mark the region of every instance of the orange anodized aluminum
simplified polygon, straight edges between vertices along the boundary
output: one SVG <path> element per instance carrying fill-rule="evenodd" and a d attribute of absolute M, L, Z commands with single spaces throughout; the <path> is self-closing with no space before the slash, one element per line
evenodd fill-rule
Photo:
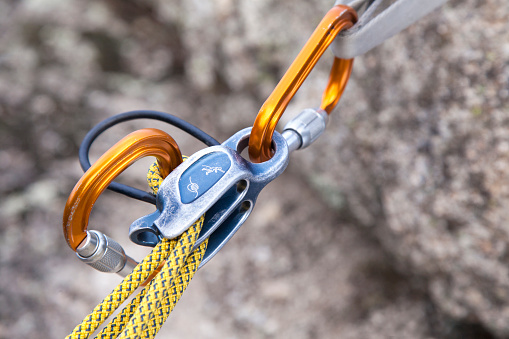
<path fill-rule="evenodd" d="M 93 206 L 98 197 L 117 176 L 137 160 L 143 157 L 150 156 L 156 157 L 161 169 L 161 175 L 165 177 L 182 162 L 182 156 L 178 146 L 174 139 L 166 133 L 157 129 L 148 128 L 136 131 L 128 135 L 113 146 L 97 160 L 76 184 L 67 201 L 64 211 L 63 220 L 63 229 L 66 241 L 75 252 L 79 245 L 86 237 L 89 217 Z"/>
<path fill-rule="evenodd" d="M 249 152 L 250 160 L 257 163 L 269 160 L 272 156 L 271 146 L 273 133 L 280 118 L 291 100 L 325 51 L 340 31 L 350 28 L 357 20 L 357 13 L 349 6 L 337 5 L 332 8 L 322 20 L 274 90 L 260 109 L 253 126 L 249 142 Z M 338 102 L 349 78 L 353 64 L 353 59 L 343 59 L 335 58 L 330 74 L 329 81 L 323 94 L 321 108 L 329 114 Z"/>

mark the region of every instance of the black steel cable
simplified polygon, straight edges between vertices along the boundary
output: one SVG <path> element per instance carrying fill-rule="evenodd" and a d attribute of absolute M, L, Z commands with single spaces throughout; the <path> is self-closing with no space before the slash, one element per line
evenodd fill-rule
<path fill-rule="evenodd" d="M 122 122 L 139 119 L 149 119 L 162 121 L 178 128 L 194 137 L 208 146 L 220 145 L 220 143 L 212 137 L 197 127 L 171 114 L 157 111 L 141 110 L 122 113 L 106 119 L 95 126 L 87 133 L 80 146 L 79 151 L 79 159 L 82 170 L 87 171 L 91 166 L 89 158 L 89 152 L 92 144 L 96 138 L 108 129 Z M 108 186 L 108 189 L 135 199 L 150 203 L 155 205 L 156 201 L 155 196 L 150 193 L 144 191 L 130 186 L 114 182 Z"/>

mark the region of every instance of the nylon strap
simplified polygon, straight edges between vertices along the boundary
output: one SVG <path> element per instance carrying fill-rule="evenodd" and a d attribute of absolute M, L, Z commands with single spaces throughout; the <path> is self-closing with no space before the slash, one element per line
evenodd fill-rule
<path fill-rule="evenodd" d="M 351 28 L 341 33 L 335 40 L 332 45 L 333 52 L 336 57 L 344 59 L 350 59 L 365 53 L 406 28 L 448 0 L 337 0 L 334 5 L 347 5 L 352 7 L 358 11 L 367 6 L 364 12 L 360 16 L 356 24 Z"/>

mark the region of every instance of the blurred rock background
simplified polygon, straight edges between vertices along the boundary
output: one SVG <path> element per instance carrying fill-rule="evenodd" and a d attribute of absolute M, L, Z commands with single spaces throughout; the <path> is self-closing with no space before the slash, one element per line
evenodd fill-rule
<path fill-rule="evenodd" d="M 452 1 L 379 47 L 356 59 L 352 78 L 324 136 L 309 149 L 293 154 L 287 172 L 264 191 L 251 218 L 225 249 L 198 274 L 161 332 L 160 337 L 212 338 L 509 338 L 509 180 L 509 7 L 505 0 Z M 102 274 L 80 263 L 62 238 L 61 217 L 66 198 L 81 175 L 76 151 L 87 130 L 104 118 L 127 110 L 152 109 L 170 112 L 188 120 L 222 141 L 253 122 L 257 111 L 327 10 L 334 4 L 330 1 L 159 1 L 106 1 L 4 0 L 0 8 L 0 338 L 63 338 L 121 280 L 115 276 Z M 126 233 L 131 222 L 153 208 L 107 191 L 95 205 L 90 225 L 120 241 L 131 255 L 140 259 L 148 250 L 130 244 Z M 144 121 L 117 126 L 99 139 L 91 151 L 93 160 L 128 132 L 145 127 L 158 127 L 173 135 L 186 155 L 203 147 L 188 136 L 166 125 Z M 332 59 L 330 54 L 316 68 L 290 105 L 283 123 L 304 108 L 318 105 Z M 133 166 L 120 180 L 142 188 L 149 159 Z"/>

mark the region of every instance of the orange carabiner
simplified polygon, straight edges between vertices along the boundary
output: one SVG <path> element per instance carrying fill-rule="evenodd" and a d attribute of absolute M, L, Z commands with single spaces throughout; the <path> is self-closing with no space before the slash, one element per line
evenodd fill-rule
<path fill-rule="evenodd" d="M 357 20 L 357 15 L 354 9 L 343 5 L 337 5 L 332 8 L 322 20 L 274 90 L 260 109 L 253 126 L 249 141 L 249 152 L 250 160 L 257 163 L 269 160 L 272 156 L 272 136 L 279 120 L 291 100 L 309 74 L 325 51 L 340 31 L 350 28 Z M 334 58 L 334 62 L 331 70 L 328 84 L 323 94 L 321 108 L 329 114 L 338 102 L 349 78 L 353 64 L 353 59 L 344 59 Z"/>
<path fill-rule="evenodd" d="M 174 139 L 166 133 L 157 129 L 148 128 L 136 131 L 128 135 L 113 146 L 98 159 L 76 184 L 67 201 L 64 211 L 63 220 L 63 229 L 66 240 L 70 247 L 75 251 L 83 240 L 87 237 L 88 220 L 93 206 L 98 197 L 117 176 L 138 159 L 148 156 L 156 156 L 163 178 L 182 162 L 182 156 L 178 146 Z"/>

